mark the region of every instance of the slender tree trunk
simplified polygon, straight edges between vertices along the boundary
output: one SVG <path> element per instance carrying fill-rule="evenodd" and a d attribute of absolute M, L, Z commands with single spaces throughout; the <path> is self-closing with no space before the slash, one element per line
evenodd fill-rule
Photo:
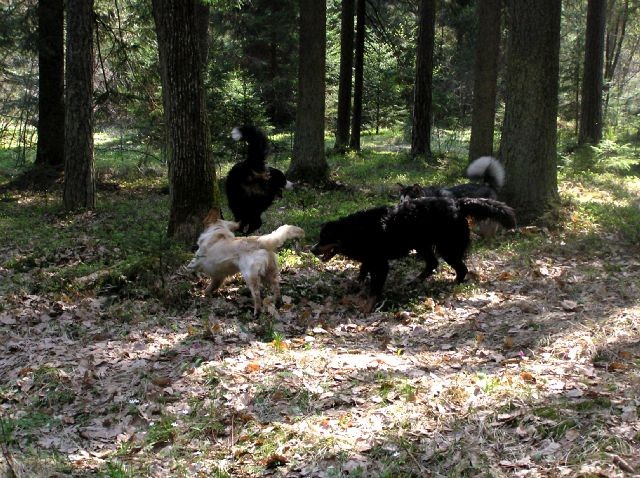
<path fill-rule="evenodd" d="M 622 5 L 616 0 L 609 0 L 606 15 L 607 22 L 605 40 L 604 81 L 606 84 L 606 93 L 604 103 L 604 111 L 603 115 L 606 116 L 606 112 L 608 108 L 612 82 L 616 71 L 626 33 L 626 29 L 629 16 L 629 0 L 621 0 Z"/>
<path fill-rule="evenodd" d="M 344 153 L 349 142 L 349 128 L 351 109 L 352 77 L 353 71 L 354 25 L 354 4 L 355 0 L 342 0 L 341 21 L 340 54 L 340 64 L 337 119 L 336 130 L 336 139 L 334 148 L 337 152 Z"/>
<path fill-rule="evenodd" d="M 587 21 L 585 45 L 584 67 L 581 104 L 581 114 L 578 144 L 598 144 L 602 138 L 602 100 L 604 53 L 604 42 L 606 15 L 606 0 L 589 0 L 587 10 Z"/>
<path fill-rule="evenodd" d="M 325 155 L 324 140 L 326 37 L 326 0 L 300 0 L 300 29 L 298 87 L 298 98 L 296 114 L 296 122 L 292 161 L 287 173 L 293 180 L 302 180 L 312 183 L 318 184 L 326 182 L 328 175 L 328 166 Z"/>
<path fill-rule="evenodd" d="M 510 0 L 507 5 L 509 31 L 507 51 L 506 106 L 501 149 L 506 172 L 506 182 L 503 192 L 506 202 L 516 209 L 519 224 L 528 224 L 540 218 L 558 197 L 557 182 L 557 126 L 561 2 L 557 0 Z"/>
<path fill-rule="evenodd" d="M 63 203 L 66 210 L 95 207 L 95 179 L 93 149 L 93 121 L 92 104 L 93 82 L 93 62 L 94 58 L 93 47 L 93 0 L 67 0 L 67 45 L 66 78 L 65 141 L 65 154 Z"/>
<path fill-rule="evenodd" d="M 362 111 L 364 74 L 364 58 L 366 30 L 366 0 L 357 0 L 356 9 L 356 27 L 355 44 L 354 73 L 354 92 L 350 142 L 349 145 L 352 150 L 360 151 L 361 145 Z"/>
<path fill-rule="evenodd" d="M 474 83 L 472 121 L 469 155 L 470 160 L 483 156 L 493 154 L 493 146 L 498 68 L 498 60 L 500 41 L 500 32 L 502 0 L 478 0 L 478 37 L 476 41 L 474 76 Z"/>
<path fill-rule="evenodd" d="M 39 65 L 39 88 L 38 103 L 39 109 L 37 150 L 35 162 L 36 166 L 49 166 L 56 169 L 63 170 L 64 160 L 64 44 L 63 0 L 39 0 L 38 5 L 38 22 L 39 36 L 38 43 Z"/>
<path fill-rule="evenodd" d="M 198 0 L 153 0 L 152 5 L 157 35 L 163 93 L 164 116 L 166 121 L 169 159 L 170 209 L 168 234 L 185 243 L 193 243 L 202 229 L 201 221 L 212 206 L 220 204 L 216 193 L 215 172 L 210 151 L 208 120 L 205 103 L 204 79 L 205 51 L 207 29 L 203 25 L 203 17 L 208 18 L 209 7 L 204 5 Z"/>
<path fill-rule="evenodd" d="M 411 152 L 412 156 L 423 155 L 431 156 L 430 138 L 431 133 L 433 56 L 434 48 L 435 26 L 435 0 L 420 0 L 418 18 L 418 35 L 416 57 L 416 73 L 414 87 L 414 95 Z"/>

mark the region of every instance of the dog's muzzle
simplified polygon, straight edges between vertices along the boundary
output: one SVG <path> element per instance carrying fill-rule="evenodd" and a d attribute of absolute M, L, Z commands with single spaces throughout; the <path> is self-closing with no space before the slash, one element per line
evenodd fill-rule
<path fill-rule="evenodd" d="M 337 244 L 322 245 L 318 243 L 311 248 L 311 252 L 323 262 L 327 262 L 338 253 L 338 248 Z"/>

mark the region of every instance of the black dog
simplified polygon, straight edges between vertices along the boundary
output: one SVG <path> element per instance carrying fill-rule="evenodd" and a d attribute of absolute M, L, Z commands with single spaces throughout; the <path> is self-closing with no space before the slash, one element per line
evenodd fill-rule
<path fill-rule="evenodd" d="M 442 197 L 461 198 L 465 197 L 478 198 L 498 199 L 498 192 L 504 184 L 505 172 L 501 163 L 491 156 L 483 156 L 470 163 L 465 172 L 465 177 L 481 182 L 474 182 L 447 187 L 433 186 L 422 187 L 418 183 L 408 187 L 400 184 L 400 201 L 404 201 L 420 197 Z M 494 221 L 480 221 L 479 232 L 481 236 L 486 237 L 493 236 L 498 228 Z"/>
<path fill-rule="evenodd" d="M 275 198 L 280 198 L 284 189 L 289 189 L 293 186 L 286 178 L 283 172 L 277 169 L 266 165 L 266 158 L 269 149 L 266 134 L 254 126 L 246 125 L 232 129 L 232 139 L 237 141 L 243 139 L 248 143 L 247 158 L 243 161 L 239 162 L 232 167 L 226 179 L 226 192 L 229 206 L 236 221 L 240 223 L 240 231 L 246 234 L 251 233 L 259 228 L 262 224 L 261 214 L 272 204 Z"/>
<path fill-rule="evenodd" d="M 416 250 L 425 261 L 425 268 L 420 277 L 427 278 L 439 265 L 433 249 L 455 270 L 457 283 L 463 282 L 468 271 L 463 259 L 470 242 L 470 236 L 467 216 L 477 219 L 493 219 L 509 229 L 515 227 L 515 215 L 513 210 L 503 203 L 492 199 L 472 198 L 425 197 L 406 201 L 394 207 L 380 207 L 358 212 L 340 219 L 324 224 L 321 230 L 319 242 L 312 248 L 312 252 L 326 262 L 338 253 L 361 263 L 359 279 L 365 279 L 368 273 L 371 277 L 369 299 L 364 311 L 370 311 L 381 296 L 389 268 L 388 260 L 406 257 L 411 250 Z"/>
<path fill-rule="evenodd" d="M 476 183 L 469 183 L 447 187 L 433 186 L 423 187 L 416 183 L 411 186 L 405 186 L 399 183 L 400 189 L 400 199 L 403 201 L 420 197 L 473 197 L 480 198 L 497 199 L 497 193 L 504 184 L 505 171 L 503 167 L 496 159 L 489 156 L 484 156 L 474 160 L 467 168 L 465 172 L 466 177 L 473 180 L 479 180 L 482 182 Z"/>

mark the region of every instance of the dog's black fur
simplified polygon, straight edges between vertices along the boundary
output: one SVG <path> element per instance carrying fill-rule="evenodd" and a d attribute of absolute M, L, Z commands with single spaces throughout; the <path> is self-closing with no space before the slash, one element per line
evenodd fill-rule
<path fill-rule="evenodd" d="M 480 181 L 446 187 L 438 186 L 431 186 L 423 187 L 418 184 L 407 186 L 400 184 L 400 196 L 401 200 L 413 199 L 420 197 L 447 197 L 460 198 L 464 197 L 479 198 L 498 199 L 498 192 L 504 183 L 504 169 L 500 163 L 494 158 L 486 156 L 475 159 L 468 167 L 465 172 L 465 176 L 470 179 Z"/>
<path fill-rule="evenodd" d="M 456 271 L 456 282 L 463 282 L 468 271 L 464 261 L 465 253 L 470 243 L 470 236 L 467 215 L 476 219 L 493 219 L 509 229 L 515 227 L 515 215 L 513 210 L 503 203 L 492 199 L 476 198 L 425 197 L 406 201 L 394 207 L 379 207 L 358 212 L 340 219 L 323 224 L 319 241 L 311 251 L 324 261 L 329 261 L 336 253 L 361 262 L 359 279 L 371 276 L 368 311 L 381 296 L 389 268 L 389 260 L 405 257 L 412 250 L 416 250 L 425 261 L 425 268 L 421 276 L 425 278 L 432 274 L 439 264 L 433 249 Z"/>
<path fill-rule="evenodd" d="M 232 132 L 232 137 L 236 140 L 244 139 L 248 145 L 246 159 L 235 164 L 230 170 L 226 180 L 226 192 L 229 206 L 234 216 L 235 221 L 239 223 L 241 233 L 249 234 L 258 229 L 262 224 L 261 214 L 271 205 L 276 198 L 281 198 L 283 190 L 290 187 L 284 173 L 278 169 L 266 165 L 266 158 L 269 150 L 267 138 L 263 131 L 251 125 L 246 125 L 235 128 Z"/>

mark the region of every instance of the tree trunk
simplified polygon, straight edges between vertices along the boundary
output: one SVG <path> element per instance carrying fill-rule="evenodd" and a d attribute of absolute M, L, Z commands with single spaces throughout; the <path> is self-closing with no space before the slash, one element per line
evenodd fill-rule
<path fill-rule="evenodd" d="M 435 34 L 435 0 L 421 0 L 419 5 L 418 20 L 418 34 L 416 56 L 416 73 L 414 87 L 414 102 L 413 107 L 411 156 L 424 155 L 431 156 L 430 141 L 431 129 L 432 87 L 434 38 Z"/>
<path fill-rule="evenodd" d="M 557 182 L 557 126 L 561 2 L 557 0 L 510 0 L 507 5 L 509 31 L 507 49 L 506 104 L 501 150 L 506 172 L 506 182 L 503 192 L 506 202 L 516 209 L 519 224 L 528 224 L 540 218 L 558 197 Z"/>
<path fill-rule="evenodd" d="M 473 104 L 471 134 L 469 153 L 469 159 L 473 160 L 481 156 L 493 155 L 493 146 L 498 68 L 498 58 L 500 42 L 500 31 L 502 0 L 479 0 L 478 7 L 478 30 L 475 53 Z"/>
<path fill-rule="evenodd" d="M 580 124 L 578 144 L 598 144 L 602 138 L 602 100 L 604 53 L 604 42 L 606 11 L 606 0 L 589 0 L 587 10 L 587 20 L 581 106 Z"/>
<path fill-rule="evenodd" d="M 354 26 L 353 24 L 354 14 L 354 0 L 342 0 L 341 23 L 340 50 L 340 65 L 337 118 L 336 131 L 336 139 L 334 148 L 337 152 L 344 153 L 349 142 L 349 129 L 351 109 L 352 80 L 353 70 Z"/>
<path fill-rule="evenodd" d="M 357 0 L 356 17 L 355 54 L 354 63 L 354 92 L 350 142 L 349 145 L 352 150 L 360 151 L 361 145 L 362 111 L 364 74 L 364 59 L 366 28 L 366 0 Z"/>
<path fill-rule="evenodd" d="M 64 163 L 64 62 L 64 27 L 63 0 L 39 0 L 38 5 L 38 26 L 39 84 L 38 105 L 39 109 L 37 151 L 35 165 L 41 167 L 49 167 L 62 170 Z"/>
<path fill-rule="evenodd" d="M 326 37 L 326 0 L 300 0 L 300 22 L 298 90 L 295 133 L 292 160 L 287 174 L 294 180 L 301 180 L 317 184 L 325 182 L 328 177 L 328 166 L 325 155 L 324 140 Z"/>
<path fill-rule="evenodd" d="M 215 172 L 210 151 L 208 120 L 205 104 L 204 77 L 205 40 L 202 36 L 208 34 L 202 23 L 202 17 L 208 17 L 209 7 L 204 5 L 198 0 L 152 0 L 152 6 L 157 35 L 161 74 L 165 123 L 167 128 L 170 196 L 170 211 L 168 227 L 168 234 L 185 243 L 193 244 L 202 228 L 202 220 L 212 206 L 219 204 L 219 197 L 216 193 Z"/>
<path fill-rule="evenodd" d="M 64 149 L 65 153 L 63 203 L 66 210 L 95 207 L 95 179 L 93 149 L 93 114 L 92 109 L 93 75 L 93 0 L 67 0 L 67 39 L 66 78 L 65 141 Z"/>
<path fill-rule="evenodd" d="M 607 11 L 605 15 L 607 24 L 606 29 L 604 71 L 604 80 L 606 84 L 606 92 L 604 104 L 604 115 L 606 115 L 611 90 L 611 86 L 617 67 L 626 33 L 626 28 L 629 15 L 629 0 L 622 0 L 622 5 L 618 4 L 617 0 L 609 0 Z"/>

